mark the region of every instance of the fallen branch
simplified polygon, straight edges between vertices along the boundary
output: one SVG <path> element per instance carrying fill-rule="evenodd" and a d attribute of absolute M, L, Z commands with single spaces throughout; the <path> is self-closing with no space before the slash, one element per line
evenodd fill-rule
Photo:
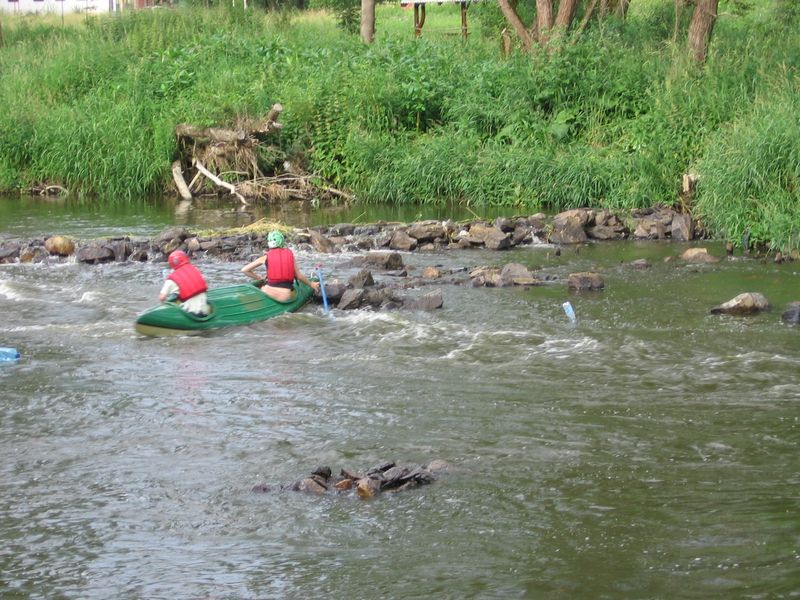
<path fill-rule="evenodd" d="M 28 193 L 35 194 L 42 196 L 62 195 L 66 195 L 70 192 L 65 188 L 59 185 L 53 184 L 50 185 L 44 184 L 40 186 L 32 186 L 28 188 Z"/>
<path fill-rule="evenodd" d="M 312 180 L 317 180 L 321 178 L 316 175 L 300 175 L 286 173 L 271 177 L 263 177 L 252 180 L 253 184 L 266 186 L 272 184 L 279 184 L 284 186 L 288 183 L 299 183 L 313 188 L 317 190 L 325 192 L 350 200 L 355 199 L 352 195 L 332 187 L 319 185 L 314 184 Z"/>
<path fill-rule="evenodd" d="M 249 205 L 249 204 L 241 194 L 236 190 L 235 186 L 220 179 L 215 175 L 203 166 L 199 160 L 194 159 L 194 166 L 204 175 L 218 186 L 227 189 L 231 194 L 236 196 L 242 204 Z"/>
<path fill-rule="evenodd" d="M 283 124 L 276 121 L 283 109 L 282 105 L 276 102 L 266 116 L 263 122 L 257 131 L 260 133 L 270 133 L 282 129 Z"/>
<path fill-rule="evenodd" d="M 347 193 L 337 189 L 329 187 L 320 187 L 319 189 L 330 194 L 340 197 L 344 198 L 349 201 L 355 200 L 355 197 Z"/>
<path fill-rule="evenodd" d="M 179 192 L 183 200 L 191 201 L 192 197 L 192 194 L 183 177 L 181 163 L 177 160 L 172 163 L 172 175 Z"/>
<path fill-rule="evenodd" d="M 189 183 L 188 187 L 190 191 L 195 188 L 195 184 L 199 181 L 202 174 L 198 171 L 194 176 L 191 182 Z"/>
<path fill-rule="evenodd" d="M 199 128 L 189 124 L 184 123 L 175 127 L 175 132 L 178 139 L 186 138 L 202 145 L 207 145 L 217 143 L 240 144 L 247 142 L 250 139 L 246 131 L 210 127 L 208 128 Z"/>
<path fill-rule="evenodd" d="M 51 195 L 53 194 L 64 195 L 68 194 L 68 190 L 60 185 L 48 185 L 39 193 L 42 195 Z"/>

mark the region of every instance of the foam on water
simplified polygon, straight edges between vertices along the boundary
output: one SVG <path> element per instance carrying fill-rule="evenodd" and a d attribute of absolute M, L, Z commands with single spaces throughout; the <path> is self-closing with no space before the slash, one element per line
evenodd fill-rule
<path fill-rule="evenodd" d="M 544 341 L 542 345 L 543 353 L 554 356 L 558 358 L 568 358 L 576 353 L 595 352 L 601 349 L 602 345 L 598 340 L 587 336 L 577 338 L 550 338 Z"/>
<path fill-rule="evenodd" d="M 94 290 L 83 292 L 79 299 L 76 302 L 79 304 L 95 304 L 102 299 L 102 295 L 98 292 Z"/>
<path fill-rule="evenodd" d="M 7 281 L 4 279 L 0 279 L 0 297 L 10 300 L 18 301 L 24 299 L 24 295 L 19 292 L 17 287 L 14 283 Z"/>

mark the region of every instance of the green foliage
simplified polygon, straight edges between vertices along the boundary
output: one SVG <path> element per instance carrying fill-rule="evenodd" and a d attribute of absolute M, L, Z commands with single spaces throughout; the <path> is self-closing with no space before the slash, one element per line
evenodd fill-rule
<path fill-rule="evenodd" d="M 50 42 L 56 39 L 62 39 L 74 37 L 75 30 L 71 29 L 66 29 L 50 23 L 39 22 L 34 15 L 25 15 L 15 22 L 13 29 L 7 26 L 3 27 L 3 43 L 7 46 L 12 46 L 21 43 L 29 44 L 34 43 Z"/>
<path fill-rule="evenodd" d="M 800 120 L 800 80 L 796 76 L 790 80 L 777 78 L 762 93 L 749 110 L 743 112 L 741 117 L 710 137 L 705 154 L 697 166 L 701 177 L 697 206 L 697 210 L 715 230 L 727 238 L 739 242 L 746 234 L 751 244 L 766 244 L 775 250 L 797 249 L 800 232 Z"/>
<path fill-rule="evenodd" d="M 4 161 L 0 161 L 0 189 L 10 190 L 16 187 L 17 182 L 15 178 L 16 170 L 9 165 Z"/>
<path fill-rule="evenodd" d="M 676 202 L 682 174 L 691 169 L 702 173 L 696 208 L 711 231 L 737 240 L 747 231 L 753 240 L 785 248 L 797 243 L 797 106 L 800 37 L 789 2 L 735 1 L 716 25 L 709 62 L 701 68 L 685 57 L 684 40 L 673 46 L 674 11 L 664 3 L 633 4 L 625 25 L 610 18 L 546 51 L 501 57 L 497 30 L 504 23 L 492 3 L 470 5 L 470 40 L 438 33 L 458 31 L 458 6 L 430 6 L 423 38 L 413 38 L 411 13 L 396 6 L 379 5 L 377 42 L 369 46 L 332 25 L 329 13 L 296 13 L 279 4 L 279 10 L 243 10 L 228 3 L 157 11 L 134 11 L 109 19 L 92 19 L 65 29 L 23 21 L 3 30 L 8 44 L 0 50 L 0 132 L 0 188 L 48 181 L 81 191 L 133 198 L 161 190 L 169 180 L 169 165 L 177 150 L 173 132 L 178 123 L 227 126 L 240 116 L 262 116 L 275 101 L 284 104 L 283 130 L 262 160 L 273 163 L 282 154 L 368 202 L 444 203 L 453 201 L 477 207 L 514 207 L 520 210 L 558 210 L 580 206 L 629 208 Z"/>
<path fill-rule="evenodd" d="M 785 24 L 792 26 L 796 26 L 800 21 L 800 3 L 793 0 L 779 0 L 777 3 L 776 17 Z"/>
<path fill-rule="evenodd" d="M 470 6 L 469 11 L 470 18 L 478 21 L 481 25 L 481 31 L 484 38 L 496 40 L 499 33 L 505 28 L 510 28 L 508 22 L 502 13 L 497 3 L 493 2 L 478 2 Z M 526 10 L 527 5 L 523 4 L 522 6 L 518 5 L 517 8 L 524 22 L 528 23 L 532 16 L 532 11 Z"/>
<path fill-rule="evenodd" d="M 344 31 L 351 34 L 359 33 L 361 4 L 360 0 L 314 0 L 311 3 L 312 8 L 328 10 L 333 14 L 339 27 Z"/>

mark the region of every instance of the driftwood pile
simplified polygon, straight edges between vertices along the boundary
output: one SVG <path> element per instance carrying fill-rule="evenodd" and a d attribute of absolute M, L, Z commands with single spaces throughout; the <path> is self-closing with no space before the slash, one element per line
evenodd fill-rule
<path fill-rule="evenodd" d="M 328 466 L 317 467 L 310 475 L 287 485 L 276 486 L 262 484 L 252 487 L 253 492 L 293 491 L 315 494 L 355 492 L 357 496 L 363 499 L 372 498 L 381 493 L 402 491 L 433 483 L 438 475 L 453 470 L 452 464 L 437 458 L 424 466 L 402 466 L 393 461 L 386 461 L 371 468 L 363 475 L 342 468 L 337 477 Z"/>
<path fill-rule="evenodd" d="M 175 132 L 181 156 L 172 165 L 173 180 L 182 199 L 187 203 L 197 195 L 222 192 L 234 196 L 243 204 L 249 204 L 248 200 L 256 199 L 280 201 L 295 200 L 311 200 L 333 196 L 350 199 L 349 195 L 323 184 L 318 176 L 298 172 L 276 146 L 265 145 L 266 139 L 283 128 L 278 119 L 283 109 L 282 105 L 275 103 L 265 117 L 258 119 L 240 118 L 233 128 L 208 127 L 201 128 L 185 123 L 175 126 Z"/>
<path fill-rule="evenodd" d="M 253 200 L 279 201 L 298 201 L 354 200 L 351 195 L 328 185 L 321 176 L 305 172 L 297 160 L 291 160 L 279 146 L 267 143 L 268 138 L 281 131 L 283 125 L 277 121 L 284 107 L 276 102 L 263 118 L 257 119 L 241 117 L 230 127 L 200 127 L 187 123 L 178 124 L 174 130 L 177 143 L 177 159 L 173 161 L 171 169 L 173 182 L 183 202 L 178 208 L 185 211 L 196 196 L 230 194 L 246 205 Z M 45 182 L 28 187 L 29 193 L 45 196 L 65 196 L 70 192 L 62 186 Z"/>

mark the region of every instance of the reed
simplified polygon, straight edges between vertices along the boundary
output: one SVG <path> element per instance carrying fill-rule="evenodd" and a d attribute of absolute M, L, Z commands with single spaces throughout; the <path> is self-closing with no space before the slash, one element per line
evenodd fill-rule
<path fill-rule="evenodd" d="M 751 109 L 742 112 L 740 117 L 710 137 L 705 154 L 698 164 L 701 188 L 696 209 L 713 231 L 738 244 L 747 239 L 750 245 L 765 245 L 771 249 L 786 251 L 800 247 L 800 126 L 800 78 L 779 77 L 761 90 Z"/>

